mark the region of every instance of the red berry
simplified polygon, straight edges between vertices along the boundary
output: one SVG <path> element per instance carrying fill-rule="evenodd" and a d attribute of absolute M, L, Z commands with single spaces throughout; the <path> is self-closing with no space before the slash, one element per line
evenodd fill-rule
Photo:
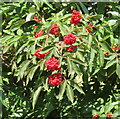
<path fill-rule="evenodd" d="M 86 30 L 88 33 L 92 33 L 92 31 L 88 28 L 86 28 Z"/>
<path fill-rule="evenodd" d="M 113 44 L 111 48 L 115 51 L 113 52 L 116 52 L 116 50 L 120 50 L 120 45 L 117 44 L 117 42 L 114 46 Z"/>
<path fill-rule="evenodd" d="M 37 19 L 36 22 L 42 21 L 42 19 Z"/>
<path fill-rule="evenodd" d="M 69 52 L 73 52 L 74 50 L 77 46 L 71 46 L 67 48 L 68 53 Z"/>
<path fill-rule="evenodd" d="M 34 31 L 34 36 L 37 37 L 38 37 L 44 34 L 45 32 L 41 30 L 39 31 Z"/>
<path fill-rule="evenodd" d="M 36 16 L 32 17 L 35 19 L 38 19 L 38 17 Z"/>
<path fill-rule="evenodd" d="M 109 56 L 109 53 L 107 52 L 106 51 L 105 56 Z"/>
<path fill-rule="evenodd" d="M 37 50 L 36 50 L 34 54 L 37 58 L 45 58 L 45 57 L 49 52 L 49 51 L 45 53 L 40 54 L 40 51 L 42 51 L 42 48 L 41 48 Z"/>
<path fill-rule="evenodd" d="M 37 22 L 42 21 L 42 19 L 40 19 L 36 16 L 34 16 L 33 19 Z"/>
<path fill-rule="evenodd" d="M 86 30 L 88 33 L 92 33 L 92 30 L 87 27 L 86 26 Z M 92 28 L 95 26 L 93 24 L 89 23 L 88 26 L 90 26 Z"/>
<path fill-rule="evenodd" d="M 38 26 L 34 26 L 35 29 L 39 27 Z"/>
<path fill-rule="evenodd" d="M 71 24 L 78 25 L 78 24 L 82 18 L 82 16 L 79 11 L 73 10 L 72 15 L 70 22 Z"/>
<path fill-rule="evenodd" d="M 63 42 L 67 44 L 71 45 L 76 42 L 76 36 L 75 36 L 71 33 L 70 33 L 62 38 L 65 40 Z"/>
<path fill-rule="evenodd" d="M 48 70 L 52 70 L 52 71 L 60 69 L 59 66 L 59 60 L 54 57 L 53 57 L 49 59 L 45 62 L 45 63 Z"/>
<path fill-rule="evenodd" d="M 57 24 L 55 24 L 51 27 L 50 32 L 51 33 L 55 35 L 58 35 L 59 26 L 58 28 Z"/>
<path fill-rule="evenodd" d="M 113 115 L 109 113 L 107 113 L 107 118 L 105 119 L 111 119 L 111 118 Z"/>
<path fill-rule="evenodd" d="M 98 119 L 99 115 L 97 114 L 93 116 L 92 119 Z"/>
<path fill-rule="evenodd" d="M 55 74 L 48 76 L 48 83 L 53 86 L 59 85 L 62 84 L 62 79 L 63 81 L 62 76 L 62 74 L 60 73 L 55 73 Z"/>

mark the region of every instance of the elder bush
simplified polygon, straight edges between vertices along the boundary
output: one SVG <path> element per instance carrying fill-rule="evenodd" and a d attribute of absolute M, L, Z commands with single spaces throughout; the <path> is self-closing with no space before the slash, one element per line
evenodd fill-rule
<path fill-rule="evenodd" d="M 36 2 L 31 3 L 29 2 L 21 2 L 17 3 L 2 3 L 3 25 L 3 34 L 1 40 L 3 47 L 3 86 L 5 99 L 2 101 L 5 108 L 2 110 L 8 114 L 3 116 L 6 118 L 52 118 L 85 118 L 112 117 L 119 117 L 119 94 L 120 66 L 119 51 L 120 49 L 118 32 L 116 32 L 119 25 L 119 16 L 117 11 L 118 9 L 118 2 L 110 3 L 103 3 L 104 7 L 103 11 L 99 9 L 101 5 L 100 3 L 58 3 Z M 98 14 L 99 12 L 103 12 L 105 14 Z M 93 8 L 97 5 L 98 9 Z M 57 4 L 61 5 L 56 8 Z M 114 25 L 112 20 L 114 17 Z"/>

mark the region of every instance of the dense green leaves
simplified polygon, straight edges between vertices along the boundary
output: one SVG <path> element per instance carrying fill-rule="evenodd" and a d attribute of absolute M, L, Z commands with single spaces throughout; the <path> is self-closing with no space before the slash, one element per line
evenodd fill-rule
<path fill-rule="evenodd" d="M 94 115 L 99 114 L 99 117 L 106 117 L 108 113 L 113 113 L 115 117 L 120 116 L 116 114 L 119 110 L 115 103 L 119 101 L 120 70 L 119 37 L 119 9 L 118 2 L 107 3 L 89 2 L 69 2 L 65 3 L 59 2 L 50 2 L 34 0 L 31 2 L 26 2 L 6 3 L 2 2 L 1 10 L 3 20 L 2 23 L 3 29 L 0 42 L 2 43 L 3 57 L 2 55 L 3 63 L 3 83 L 2 91 L 4 91 L 4 99 L 2 102 L 4 106 L 2 111 L 6 112 L 3 118 L 29 118 L 34 119 L 41 118 L 58 118 L 56 117 L 65 118 L 82 118 L 80 119 L 90 118 Z M 77 25 L 71 24 L 70 20 L 71 20 L 73 10 L 78 10 L 82 17 L 81 21 Z M 71 45 L 68 43 L 63 42 L 69 33 L 72 33 L 75 37 L 76 41 Z M 51 85 L 49 76 L 56 73 L 61 73 L 61 77 L 53 76 L 52 84 L 54 84 L 62 78 L 62 82 L 59 82 L 60 85 Z M 51 61 L 47 68 L 46 62 L 48 59 L 53 57 L 57 58 L 58 64 Z M 59 70 L 49 70 L 48 67 L 52 65 L 53 67 L 57 65 Z M 74 39 L 68 37 L 68 41 Z M 38 50 L 42 50 L 39 53 Z"/>
<path fill-rule="evenodd" d="M 24 73 L 28 67 L 28 66 L 30 63 L 31 62 L 27 60 L 23 62 L 22 63 L 19 68 L 19 73 L 18 78 L 19 76 L 22 80 Z"/>

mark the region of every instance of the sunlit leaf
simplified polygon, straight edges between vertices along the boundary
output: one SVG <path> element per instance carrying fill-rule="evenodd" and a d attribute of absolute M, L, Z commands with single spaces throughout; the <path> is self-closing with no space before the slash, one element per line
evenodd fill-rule
<path fill-rule="evenodd" d="M 74 99 L 74 94 L 73 90 L 69 84 L 67 84 L 66 92 L 67 94 L 68 99 L 73 103 Z"/>
<path fill-rule="evenodd" d="M 66 80 L 64 80 L 61 85 L 58 97 L 60 101 L 62 99 L 66 88 L 66 84 L 67 84 Z"/>
<path fill-rule="evenodd" d="M 35 109 L 35 106 L 38 99 L 40 93 L 42 89 L 42 86 L 38 87 L 38 88 L 35 92 L 34 91 L 32 104 L 33 109 Z"/>

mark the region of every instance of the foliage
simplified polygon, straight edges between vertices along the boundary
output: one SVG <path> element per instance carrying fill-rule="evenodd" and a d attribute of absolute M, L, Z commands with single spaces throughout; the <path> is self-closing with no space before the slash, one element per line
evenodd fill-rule
<path fill-rule="evenodd" d="M 5 119 L 10 118 L 32 118 L 30 119 L 39 118 L 66 118 L 71 119 L 74 117 L 83 119 L 97 114 L 101 117 L 106 117 L 108 113 L 112 113 L 114 117 L 119 118 L 120 114 L 119 115 L 120 93 L 120 63 L 119 52 L 120 48 L 119 41 L 119 34 L 118 30 L 120 23 L 119 7 L 118 2 L 108 3 L 80 3 L 82 2 L 74 3 L 56 3 L 38 2 L 33 2 L 0 3 L 2 4 L 1 10 L 3 18 L 2 27 L 3 25 L 3 33 L 1 40 L 3 48 L 3 87 L 4 96 L 2 102 L 4 106 L 3 109 L 3 116 Z M 59 72 L 62 74 L 63 80 L 61 85 L 51 86 L 48 82 L 48 76 Z M 59 65 L 60 69 L 53 71 L 47 70 L 45 63 L 50 57 L 56 57 L 59 61 Z M 76 41 L 72 46 L 76 46 L 73 52 L 69 52 L 67 49 L 70 45 L 63 42 L 65 36 L 69 34 L 70 32 L 76 36 Z M 82 15 L 82 21 L 77 25 L 71 24 L 70 21 L 72 14 L 71 14 L 73 10 L 78 10 Z M 34 54 L 39 48 L 43 49 L 39 52 L 42 54 L 48 52 L 44 58 L 37 58 Z M 59 28 L 59 33 L 54 35 L 55 34 L 50 33 L 51 28 L 55 23 Z M 39 37 L 35 37 L 36 32 L 34 32 L 39 30 L 44 31 Z M 39 17 L 43 21 L 36 22 L 35 16 Z M 92 22 L 93 27 L 89 26 Z M 39 26 L 36 28 L 33 26 Z"/>

